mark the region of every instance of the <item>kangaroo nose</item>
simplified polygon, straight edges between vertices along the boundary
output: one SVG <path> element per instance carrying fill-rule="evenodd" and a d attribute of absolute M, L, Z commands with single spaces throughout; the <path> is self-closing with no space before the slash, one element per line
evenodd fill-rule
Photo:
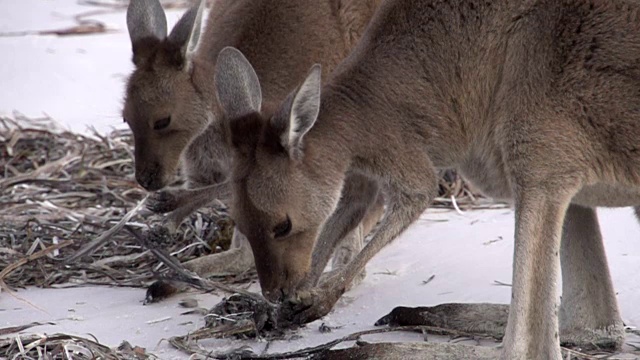
<path fill-rule="evenodd" d="M 148 176 L 142 175 L 138 173 L 136 173 L 136 180 L 141 186 L 147 190 L 152 191 L 153 191 L 151 184 L 152 182 L 152 178 Z"/>
<path fill-rule="evenodd" d="M 164 185 L 161 176 L 161 167 L 156 163 L 152 163 L 145 166 L 144 165 L 136 168 L 135 175 L 136 181 L 144 188 L 149 191 L 155 191 L 161 189 Z"/>
<path fill-rule="evenodd" d="M 275 289 L 273 290 L 267 290 L 263 291 L 263 296 L 269 301 L 273 303 L 278 304 L 282 302 L 284 298 L 284 293 L 282 289 Z"/>

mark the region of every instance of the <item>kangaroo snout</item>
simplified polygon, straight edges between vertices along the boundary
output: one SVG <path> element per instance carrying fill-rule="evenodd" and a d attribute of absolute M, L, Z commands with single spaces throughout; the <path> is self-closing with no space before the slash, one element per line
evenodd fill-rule
<path fill-rule="evenodd" d="M 283 257 L 276 258 L 267 256 L 255 257 L 257 271 L 263 296 L 272 303 L 279 303 L 294 297 L 298 291 L 302 288 L 309 269 L 309 262 L 301 262 L 291 256 L 287 258 Z M 269 253 L 262 252 L 263 256 Z M 282 252 L 283 255 L 288 252 Z"/>
<path fill-rule="evenodd" d="M 149 191 L 156 191 L 162 189 L 165 185 L 161 173 L 161 167 L 156 163 L 148 167 L 143 170 L 136 169 L 135 176 L 137 182 L 145 189 Z"/>
<path fill-rule="evenodd" d="M 298 292 L 303 290 L 303 286 L 296 286 L 292 283 L 287 282 L 287 284 L 268 289 L 263 287 L 262 295 L 269 301 L 273 303 L 278 304 L 291 299 L 296 299 Z"/>
<path fill-rule="evenodd" d="M 304 277 L 296 274 L 291 277 L 286 271 L 270 274 L 273 276 L 262 276 L 260 279 L 263 296 L 272 303 L 280 303 L 290 298 L 294 297 L 301 284 Z"/>

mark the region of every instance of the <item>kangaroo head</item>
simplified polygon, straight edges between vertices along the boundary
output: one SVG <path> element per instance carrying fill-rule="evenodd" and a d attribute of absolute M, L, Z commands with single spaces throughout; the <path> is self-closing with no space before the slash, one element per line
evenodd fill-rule
<path fill-rule="evenodd" d="M 204 0 L 186 12 L 168 35 L 166 17 L 158 0 L 137 0 L 130 2 L 127 12 L 127 24 L 132 46 L 135 69 L 127 84 L 124 104 L 123 117 L 133 132 L 135 147 L 135 172 L 138 183 L 148 190 L 157 190 L 167 185 L 176 173 L 183 152 L 194 138 L 203 132 L 213 119 L 206 98 L 194 82 L 193 57 L 199 42 Z"/>
<path fill-rule="evenodd" d="M 247 236 L 252 249 L 263 293 L 270 301 L 278 301 L 292 294 L 309 271 L 313 249 L 320 229 L 337 204 L 343 180 L 341 176 L 317 163 L 322 157 L 321 151 L 315 151 L 305 141 L 305 136 L 314 124 L 319 111 L 320 101 L 320 65 L 314 66 L 303 84 L 286 99 L 280 108 L 271 114 L 261 113 L 261 89 L 256 73 L 245 57 L 236 49 L 227 47 L 219 54 L 215 74 L 215 85 L 219 103 L 223 113 L 232 155 L 232 192 L 231 213 L 239 229 Z"/>

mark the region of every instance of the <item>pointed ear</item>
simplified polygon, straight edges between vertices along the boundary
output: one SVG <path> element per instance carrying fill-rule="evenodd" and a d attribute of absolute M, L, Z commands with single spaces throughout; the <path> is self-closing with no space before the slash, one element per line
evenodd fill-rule
<path fill-rule="evenodd" d="M 186 12 L 176 24 L 172 30 L 168 38 L 170 42 L 180 46 L 182 56 L 185 62 L 184 70 L 188 72 L 191 68 L 193 57 L 199 45 L 201 37 L 201 33 L 203 12 L 206 0 L 198 0 L 198 4 L 194 6 Z"/>
<path fill-rule="evenodd" d="M 273 119 L 281 124 L 274 124 L 279 128 L 285 129 L 281 136 L 281 142 L 284 148 L 287 149 L 291 157 L 298 160 L 302 157 L 303 143 L 303 139 L 305 135 L 313 126 L 318 116 L 320 108 L 321 82 L 321 64 L 315 64 L 311 69 L 304 82 L 294 94 L 288 116 L 279 116 Z"/>
<path fill-rule="evenodd" d="M 131 0 L 128 6 L 126 16 L 127 26 L 134 52 L 137 41 L 146 38 L 154 38 L 160 40 L 164 39 L 167 35 L 167 21 L 163 10 L 158 0 Z"/>
<path fill-rule="evenodd" d="M 262 95 L 259 81 L 256 72 L 243 54 L 238 50 L 232 47 L 225 47 L 219 54 L 216 65 L 214 80 L 217 96 L 221 107 L 227 118 L 232 119 L 254 112 L 259 112 L 261 108 Z"/>

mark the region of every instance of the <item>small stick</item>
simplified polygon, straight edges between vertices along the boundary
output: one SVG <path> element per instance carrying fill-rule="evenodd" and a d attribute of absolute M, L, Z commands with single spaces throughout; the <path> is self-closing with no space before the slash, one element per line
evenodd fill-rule
<path fill-rule="evenodd" d="M 456 201 L 456 199 L 454 195 L 451 195 L 451 199 L 452 205 L 453 205 L 456 212 L 461 215 L 464 215 L 464 213 L 459 207 Z"/>
<path fill-rule="evenodd" d="M 121 230 L 132 217 L 136 215 L 148 198 L 149 196 L 148 194 L 115 225 L 97 238 L 87 244 L 71 256 L 63 261 L 68 264 L 77 260 L 87 255 L 89 255 L 95 250 L 103 244 L 107 242 L 111 237 Z"/>
<path fill-rule="evenodd" d="M 173 317 L 169 316 L 167 316 L 162 318 L 151 320 L 146 322 L 146 324 L 153 324 L 170 320 Z"/>
<path fill-rule="evenodd" d="M 72 244 L 74 240 L 66 240 L 56 244 L 52 245 L 44 249 L 34 253 L 15 262 L 11 264 L 1 271 L 0 272 L 0 283 L 4 283 L 4 279 L 12 272 L 21 266 L 26 264 L 31 261 L 35 260 L 55 251 L 62 248 Z"/>

